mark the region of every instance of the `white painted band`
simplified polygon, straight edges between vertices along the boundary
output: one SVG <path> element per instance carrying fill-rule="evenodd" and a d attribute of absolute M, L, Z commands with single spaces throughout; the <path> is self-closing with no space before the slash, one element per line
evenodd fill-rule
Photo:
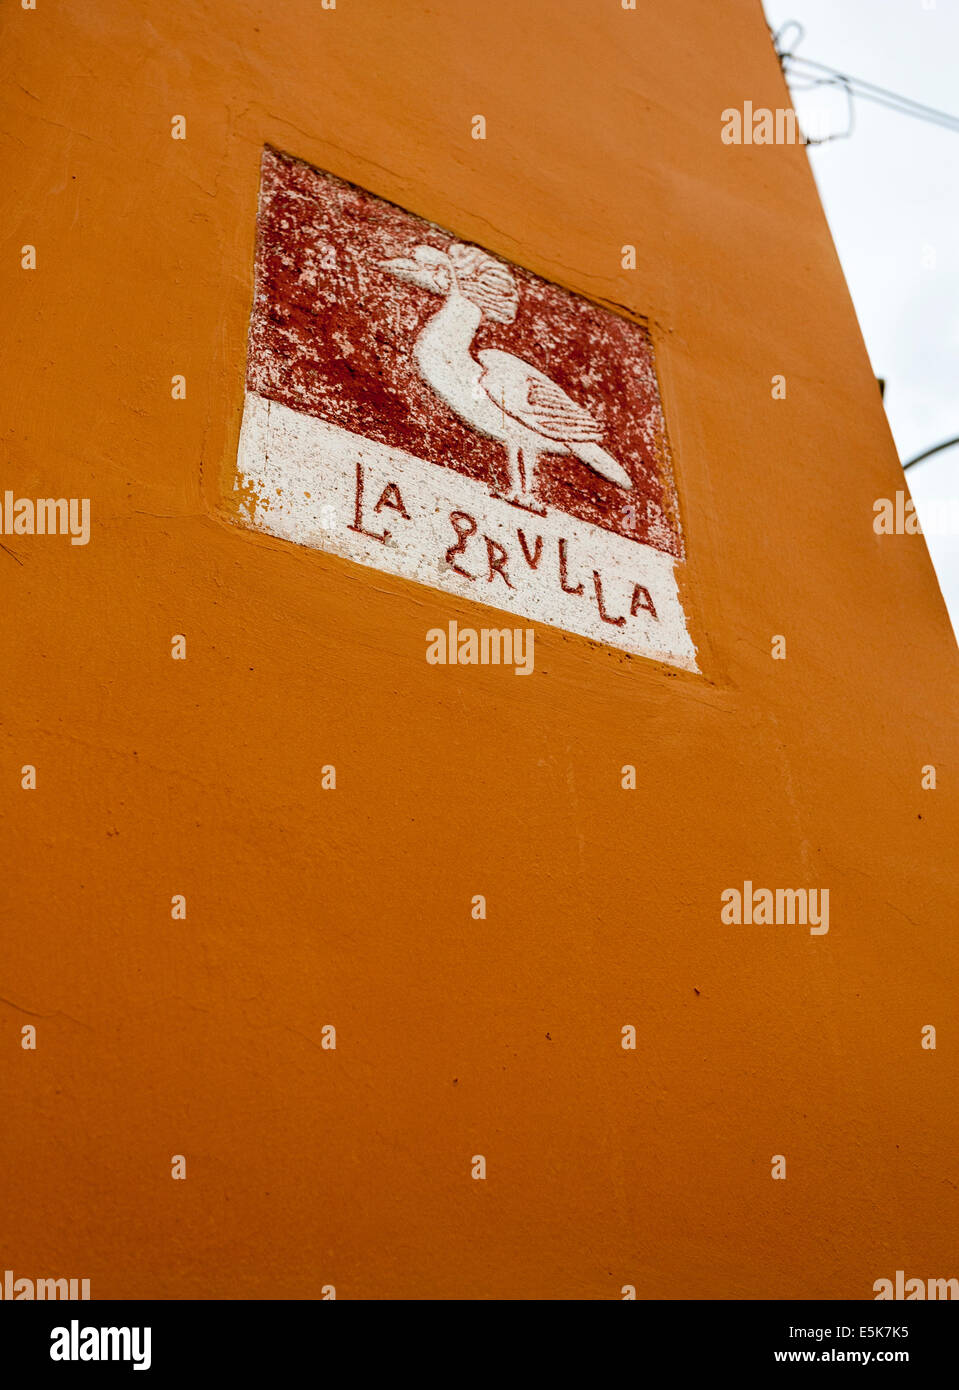
<path fill-rule="evenodd" d="M 248 392 L 240 434 L 237 487 L 252 527 L 474 601 L 691 671 L 699 670 L 678 594 L 674 560 L 670 555 L 554 510 L 542 517 L 510 505 L 479 482 Z M 455 512 L 470 516 L 477 526 L 449 564 L 444 557 L 458 539 L 450 516 Z M 398 489 L 376 510 L 389 483 Z M 363 494 L 357 514 L 358 476 Z M 409 519 L 395 509 L 399 498 Z M 647 594 L 657 616 L 646 611 Z"/>

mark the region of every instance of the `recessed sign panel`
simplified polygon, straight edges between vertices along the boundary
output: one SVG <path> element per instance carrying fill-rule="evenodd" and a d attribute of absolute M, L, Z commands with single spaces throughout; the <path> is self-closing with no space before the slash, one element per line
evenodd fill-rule
<path fill-rule="evenodd" d="M 330 175 L 268 148 L 263 157 L 253 309 L 234 501 L 239 516 L 255 528 L 497 609 L 688 669 L 697 670 L 678 590 L 677 571 L 685 557 L 650 337 L 642 327 Z"/>

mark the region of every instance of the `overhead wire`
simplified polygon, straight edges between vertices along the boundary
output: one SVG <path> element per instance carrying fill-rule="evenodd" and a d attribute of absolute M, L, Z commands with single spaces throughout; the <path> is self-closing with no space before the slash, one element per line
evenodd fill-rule
<path fill-rule="evenodd" d="M 930 106 L 876 84 L 797 54 L 795 49 L 805 36 L 805 30 L 798 21 L 790 20 L 773 37 L 774 47 L 787 81 L 791 75 L 804 80 L 804 84 L 789 82 L 798 91 L 808 91 L 819 85 L 842 85 L 851 103 L 853 97 L 858 97 L 898 113 L 912 117 L 954 132 L 959 132 L 959 117 Z M 787 48 L 784 37 L 791 28 L 798 31 Z M 811 140 L 807 143 L 822 143 L 823 141 Z M 841 138 L 831 136 L 824 139 Z"/>
<path fill-rule="evenodd" d="M 806 144 L 819 144 L 851 135 L 854 128 L 854 97 L 860 97 L 891 111 L 912 117 L 954 132 L 959 132 L 959 117 L 932 107 L 863 79 L 857 78 L 829 66 L 796 54 L 794 49 L 805 37 L 804 25 L 795 20 L 789 20 L 773 36 L 774 48 L 791 90 L 798 92 L 811 91 L 820 86 L 841 85 L 846 94 L 849 108 L 849 126 L 847 130 L 823 137 L 805 137 Z M 927 458 L 959 444 L 959 435 L 921 452 L 902 464 L 904 471 Z M 797 32 L 787 47 L 785 40 L 786 32 L 793 29 Z"/>
<path fill-rule="evenodd" d="M 927 458 L 956 445 L 959 444 L 959 435 L 940 443 L 914 456 L 903 464 L 904 471 Z"/>

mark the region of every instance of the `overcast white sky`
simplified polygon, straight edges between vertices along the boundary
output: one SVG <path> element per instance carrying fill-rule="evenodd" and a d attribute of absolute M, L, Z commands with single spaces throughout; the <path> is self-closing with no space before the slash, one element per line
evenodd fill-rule
<path fill-rule="evenodd" d="M 886 379 L 885 407 L 902 460 L 959 433 L 959 134 L 856 100 L 853 136 L 807 149 L 876 375 Z M 776 31 L 789 20 L 799 21 L 807 33 L 794 52 L 959 116 L 959 0 L 763 0 L 768 23 Z M 922 517 L 923 501 L 959 497 L 959 450 L 959 445 L 909 469 L 905 479 Z M 825 121 L 825 133 L 847 129 L 847 101 L 840 89 L 824 88 L 817 93 L 794 93 L 794 106 L 805 129 Z M 959 632 L 959 535 L 926 537 L 955 629 Z"/>

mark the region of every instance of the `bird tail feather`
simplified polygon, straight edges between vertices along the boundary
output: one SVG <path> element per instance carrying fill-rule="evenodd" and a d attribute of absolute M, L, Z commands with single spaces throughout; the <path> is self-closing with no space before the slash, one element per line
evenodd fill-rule
<path fill-rule="evenodd" d="M 623 467 L 596 443 L 590 442 L 569 441 L 566 446 L 582 461 L 603 477 L 624 488 L 631 488 L 633 484 L 632 479 Z"/>

